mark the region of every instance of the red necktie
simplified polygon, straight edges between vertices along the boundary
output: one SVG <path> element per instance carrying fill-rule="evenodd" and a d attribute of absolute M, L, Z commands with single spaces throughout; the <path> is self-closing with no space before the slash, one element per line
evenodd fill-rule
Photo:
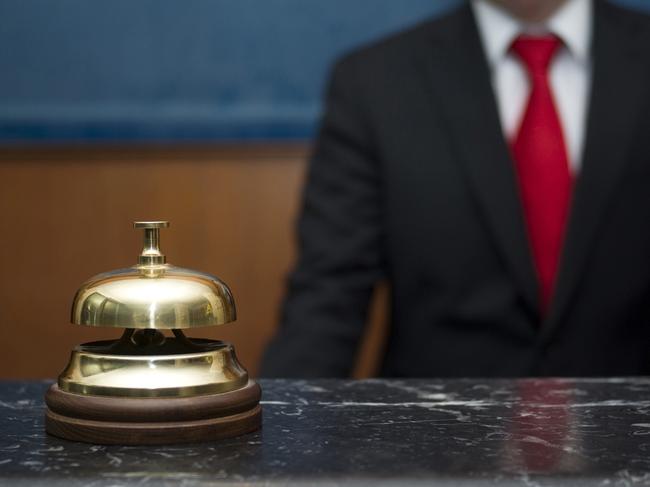
<path fill-rule="evenodd" d="M 540 287 L 540 301 L 542 313 L 546 312 L 552 296 L 562 248 L 564 234 L 571 196 L 572 180 L 561 124 L 555 107 L 553 95 L 548 79 L 548 68 L 561 43 L 555 36 L 538 37 L 520 36 L 513 43 L 512 50 L 521 60 L 528 72 L 531 88 L 527 106 L 517 135 L 512 144 L 512 149 L 529 240 Z"/>

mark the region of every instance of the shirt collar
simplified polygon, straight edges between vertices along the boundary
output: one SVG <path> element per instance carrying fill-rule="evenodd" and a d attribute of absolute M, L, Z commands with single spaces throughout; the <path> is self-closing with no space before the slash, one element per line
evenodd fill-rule
<path fill-rule="evenodd" d="M 512 43 L 517 36 L 523 33 L 553 33 L 561 39 L 573 57 L 581 63 L 588 64 L 589 58 L 592 30 L 592 23 L 593 9 L 592 0 L 569 0 L 543 25 L 526 25 L 498 6 L 488 0 L 473 0 L 472 5 L 481 38 L 489 63 L 492 67 L 505 57 Z"/>

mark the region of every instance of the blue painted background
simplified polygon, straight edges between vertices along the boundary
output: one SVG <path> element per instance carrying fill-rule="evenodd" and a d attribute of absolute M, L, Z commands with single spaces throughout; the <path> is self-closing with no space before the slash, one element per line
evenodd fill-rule
<path fill-rule="evenodd" d="M 0 141 L 141 140 L 216 140 L 305 138 L 312 135 L 319 115 L 323 84 L 332 61 L 344 51 L 453 7 L 458 0 L 0 0 Z M 650 10 L 650 0 L 617 0 L 621 3 Z"/>

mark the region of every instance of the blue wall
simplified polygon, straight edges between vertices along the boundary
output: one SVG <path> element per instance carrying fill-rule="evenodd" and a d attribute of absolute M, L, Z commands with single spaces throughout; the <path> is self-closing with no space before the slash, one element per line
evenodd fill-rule
<path fill-rule="evenodd" d="M 348 49 L 455 6 L 457 0 L 0 0 L 0 141 L 115 140 L 176 140 L 285 139 L 310 137 L 319 114 L 323 84 L 333 59 Z M 618 0 L 623 3 L 650 10 L 650 0 Z"/>

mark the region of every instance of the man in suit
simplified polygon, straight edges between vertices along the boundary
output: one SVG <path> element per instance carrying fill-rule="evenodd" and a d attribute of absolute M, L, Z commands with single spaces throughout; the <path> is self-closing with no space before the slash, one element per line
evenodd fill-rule
<path fill-rule="evenodd" d="M 572 376 L 649 374 L 650 370 L 650 20 L 601 0 L 476 0 L 434 20 L 348 55 L 335 66 L 328 92 L 326 110 L 310 167 L 299 228 L 300 258 L 290 280 L 281 326 L 265 357 L 261 373 L 273 376 L 348 376 L 363 329 L 369 297 L 376 282 L 387 277 L 391 287 L 390 331 L 380 373 L 385 376 Z"/>

